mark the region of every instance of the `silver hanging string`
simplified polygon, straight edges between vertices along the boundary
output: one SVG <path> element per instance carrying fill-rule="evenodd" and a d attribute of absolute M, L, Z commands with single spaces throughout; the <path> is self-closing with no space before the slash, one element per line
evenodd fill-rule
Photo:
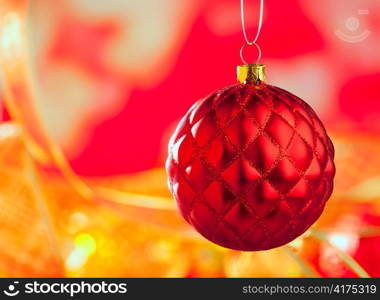
<path fill-rule="evenodd" d="M 263 14 L 264 0 L 260 0 L 260 6 L 259 17 L 258 28 L 255 37 L 252 41 L 249 41 L 246 30 L 245 25 L 245 15 L 244 4 L 244 0 L 240 0 L 241 15 L 241 19 L 242 29 L 245 41 L 245 44 L 241 47 L 240 52 L 240 57 L 242 61 L 244 64 L 248 64 L 244 58 L 243 54 L 243 50 L 246 46 L 250 46 L 253 45 L 257 48 L 258 54 L 257 60 L 256 61 L 256 65 L 261 59 L 262 54 L 260 46 L 257 43 L 258 38 L 259 38 L 262 26 L 263 16 Z"/>

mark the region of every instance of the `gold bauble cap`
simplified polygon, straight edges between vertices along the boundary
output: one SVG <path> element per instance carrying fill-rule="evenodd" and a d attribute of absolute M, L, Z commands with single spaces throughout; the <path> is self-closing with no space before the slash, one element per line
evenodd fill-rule
<path fill-rule="evenodd" d="M 237 66 L 237 78 L 240 83 L 241 83 L 248 84 L 246 83 L 259 84 L 265 80 L 265 65 L 263 64 L 248 64 L 244 65 L 241 65 Z"/>

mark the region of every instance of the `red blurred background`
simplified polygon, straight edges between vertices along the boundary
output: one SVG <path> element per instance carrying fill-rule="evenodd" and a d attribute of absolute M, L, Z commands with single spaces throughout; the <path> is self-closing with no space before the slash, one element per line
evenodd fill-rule
<path fill-rule="evenodd" d="M 100 59 L 107 40 L 111 40 L 123 30 L 139 30 L 131 28 L 120 29 L 116 21 L 103 21 L 93 25 L 75 20 L 68 27 L 64 22 L 51 42 L 46 60 L 79 63 L 80 70 L 96 77 L 101 82 L 118 78 L 120 86 L 110 82 L 119 94 L 119 99 L 108 100 L 108 92 L 98 100 L 105 106 L 111 106 L 113 101 L 123 103 L 105 121 L 96 123 L 84 149 L 72 160 L 73 166 L 78 173 L 89 175 L 104 175 L 135 172 L 162 165 L 165 156 L 162 149 L 166 146 L 169 133 L 176 122 L 196 100 L 216 89 L 235 82 L 235 65 L 241 64 L 238 52 L 243 42 L 240 24 L 239 1 L 230 0 L 192 1 L 183 13 L 183 19 L 170 21 L 172 45 L 157 45 L 157 49 L 141 50 L 152 56 L 150 65 L 142 58 L 136 57 L 136 70 L 121 70 L 126 74 L 120 74 L 120 70 L 108 66 Z M 374 1 L 361 2 L 356 9 L 357 1 L 353 1 L 351 11 L 347 9 L 347 2 L 332 7 L 327 0 L 317 5 L 310 1 L 293 1 L 280 5 L 275 1 L 266 1 L 263 29 L 259 40 L 263 53 L 263 63 L 267 64 L 268 81 L 291 91 L 308 101 L 329 125 L 340 126 L 343 121 L 359 129 L 377 132 L 380 111 L 376 92 L 379 85 L 380 56 L 378 51 L 380 46 L 379 33 L 379 5 Z M 353 43 L 342 40 L 334 33 L 339 29 L 350 38 L 357 36 L 369 29 L 372 33 L 362 41 Z M 357 18 L 360 27 L 353 32 L 347 27 L 349 18 Z M 258 1 L 247 1 L 247 11 L 258 12 Z M 247 15 L 247 22 L 257 23 L 255 12 Z M 155 34 L 152 27 L 143 33 L 146 39 Z M 368 9 L 368 15 L 358 15 L 361 8 Z M 90 57 L 84 44 L 92 44 Z M 172 9 L 181 12 L 178 4 L 174 1 Z M 137 53 L 142 45 L 131 45 Z M 142 7 L 149 10 L 148 3 L 140 2 Z M 250 34 L 255 34 L 255 26 L 250 26 Z M 142 24 L 149 23 L 150 19 L 143 17 Z M 134 72 L 141 73 L 140 78 L 134 79 Z M 256 53 L 249 53 L 254 60 Z M 120 137 L 121 127 L 124 133 Z"/>

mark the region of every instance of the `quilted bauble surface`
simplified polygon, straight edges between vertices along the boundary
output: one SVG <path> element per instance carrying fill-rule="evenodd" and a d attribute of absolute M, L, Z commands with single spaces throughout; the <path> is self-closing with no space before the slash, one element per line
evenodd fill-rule
<path fill-rule="evenodd" d="M 180 122 L 171 140 L 169 147 L 169 155 L 166 166 L 169 177 L 169 186 L 183 217 L 205 237 L 216 244 L 232 249 L 249 251 L 269 249 L 288 243 L 308 229 L 320 216 L 333 188 L 333 178 L 335 174 L 333 145 L 326 133 L 325 128 L 312 108 L 301 99 L 282 89 L 264 83 L 258 86 L 249 84 L 237 84 L 217 91 L 194 104 Z"/>

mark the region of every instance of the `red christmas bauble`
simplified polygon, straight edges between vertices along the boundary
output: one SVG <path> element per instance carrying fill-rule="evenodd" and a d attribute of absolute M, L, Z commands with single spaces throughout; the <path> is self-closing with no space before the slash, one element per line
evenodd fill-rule
<path fill-rule="evenodd" d="M 249 84 L 238 84 L 216 91 L 193 105 L 180 122 L 170 142 L 169 155 L 166 166 L 169 177 L 169 186 L 183 217 L 205 237 L 215 243 L 228 248 L 247 251 L 268 249 L 284 245 L 303 233 L 316 221 L 321 214 L 333 188 L 334 166 L 334 149 L 322 123 L 311 107 L 298 97 L 280 88 L 263 83 L 259 85 Z"/>

